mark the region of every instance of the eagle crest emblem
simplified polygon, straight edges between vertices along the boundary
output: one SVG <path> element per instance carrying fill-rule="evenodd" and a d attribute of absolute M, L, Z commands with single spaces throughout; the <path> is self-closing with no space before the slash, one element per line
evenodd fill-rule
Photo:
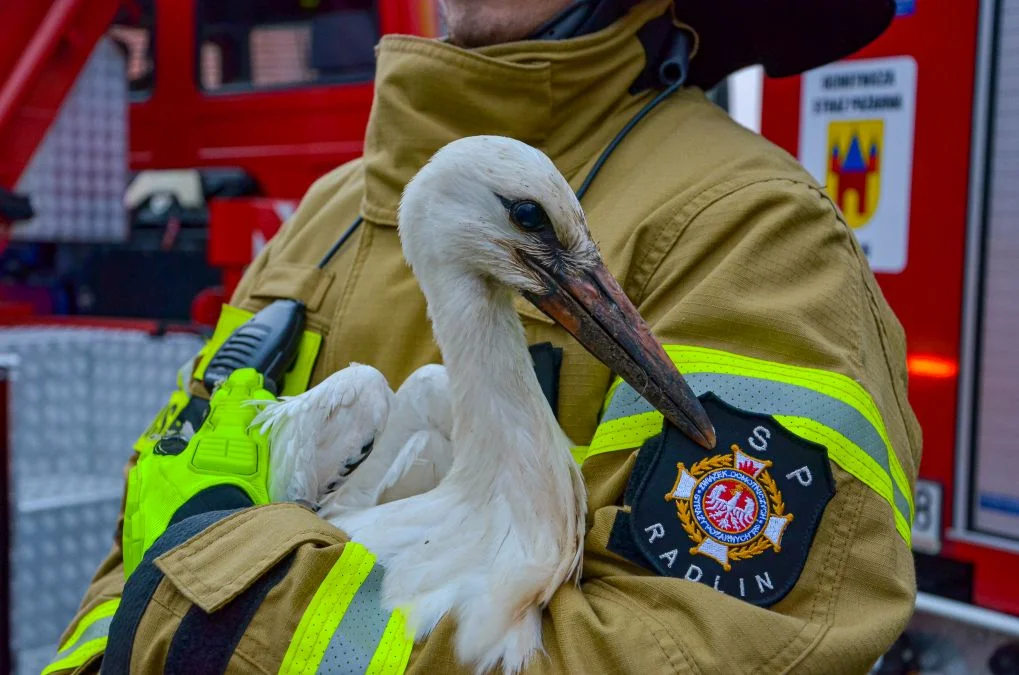
<path fill-rule="evenodd" d="M 737 444 L 732 444 L 730 453 L 706 458 L 695 462 L 687 469 L 683 462 L 676 463 L 678 473 L 674 486 L 665 496 L 666 501 L 674 502 L 683 529 L 695 545 L 689 553 L 705 555 L 714 559 L 728 572 L 733 562 L 754 557 L 770 549 L 780 553 L 782 536 L 793 515 L 787 512 L 778 486 L 767 470 L 773 462 L 755 458 L 743 452 Z"/>

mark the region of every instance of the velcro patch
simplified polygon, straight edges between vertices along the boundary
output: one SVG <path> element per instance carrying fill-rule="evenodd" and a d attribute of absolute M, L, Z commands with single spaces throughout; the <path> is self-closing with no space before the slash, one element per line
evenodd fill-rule
<path fill-rule="evenodd" d="M 782 599 L 794 586 L 802 570 L 822 515 L 835 490 L 826 448 L 792 435 L 770 417 L 740 411 L 710 393 L 699 397 L 715 427 L 718 443 L 715 450 L 708 454 L 668 422 L 660 435 L 648 440 L 641 449 L 624 500 L 630 511 L 617 514 L 608 549 L 660 574 L 697 582 L 759 606 L 770 606 Z"/>

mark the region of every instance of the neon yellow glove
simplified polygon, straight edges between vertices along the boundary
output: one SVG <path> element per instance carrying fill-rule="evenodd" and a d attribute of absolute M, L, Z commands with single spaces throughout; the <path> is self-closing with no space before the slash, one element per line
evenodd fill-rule
<path fill-rule="evenodd" d="M 215 391 L 209 403 L 209 413 L 193 437 L 187 442 L 179 438 L 164 439 L 141 450 L 136 466 L 129 472 L 123 534 L 123 552 L 125 579 L 137 568 L 147 550 L 166 530 L 178 509 L 202 491 L 216 486 L 231 485 L 243 490 L 255 505 L 268 503 L 269 452 L 267 439 L 256 429 L 248 429 L 259 409 L 247 402 L 254 400 L 274 401 L 275 397 L 263 387 L 263 377 L 252 368 L 236 370 Z"/>

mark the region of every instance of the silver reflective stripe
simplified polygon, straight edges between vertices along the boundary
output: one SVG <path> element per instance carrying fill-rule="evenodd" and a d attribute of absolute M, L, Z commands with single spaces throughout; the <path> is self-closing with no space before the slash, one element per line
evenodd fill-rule
<path fill-rule="evenodd" d="M 84 630 L 83 632 L 75 642 L 57 653 L 52 662 L 55 662 L 68 656 L 82 645 L 96 639 L 108 636 L 110 626 L 114 616 L 109 616 L 97 620 Z"/>
<path fill-rule="evenodd" d="M 808 388 L 777 381 L 752 377 L 703 372 L 683 375 L 698 396 L 710 391 L 732 406 L 757 414 L 805 417 L 833 429 L 860 448 L 879 464 L 889 477 L 896 506 L 908 524 L 912 520 L 909 502 L 891 475 L 887 446 L 874 426 L 854 407 L 835 398 Z M 628 384 L 622 383 L 617 388 L 601 422 L 653 411 L 653 407 Z"/>
<path fill-rule="evenodd" d="M 381 606 L 381 588 L 384 570 L 380 565 L 375 565 L 352 599 L 330 641 L 317 670 L 317 675 L 359 675 L 366 672 L 384 632 L 391 615 Z"/>

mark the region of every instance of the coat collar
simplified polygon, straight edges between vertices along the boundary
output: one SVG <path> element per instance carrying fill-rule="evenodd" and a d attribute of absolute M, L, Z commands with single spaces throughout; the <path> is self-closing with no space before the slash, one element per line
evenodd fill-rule
<path fill-rule="evenodd" d="M 606 127 L 606 119 L 622 113 L 634 114 L 645 101 L 648 93 L 632 95 L 628 90 L 645 66 L 645 54 L 637 34 L 644 24 L 666 11 L 670 0 L 647 0 L 609 28 L 591 35 L 563 41 L 524 41 L 465 51 L 442 41 L 405 36 L 385 36 L 377 51 L 376 92 L 365 137 L 363 215 L 375 224 L 396 225 L 398 204 L 403 187 L 438 149 L 459 137 L 491 133 L 515 138 L 544 150 L 571 182 L 579 182 L 578 174 L 602 149 L 618 129 Z"/>

